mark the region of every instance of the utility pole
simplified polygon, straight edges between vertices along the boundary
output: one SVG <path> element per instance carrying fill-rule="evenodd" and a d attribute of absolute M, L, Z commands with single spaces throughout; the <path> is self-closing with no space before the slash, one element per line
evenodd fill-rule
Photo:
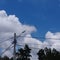
<path fill-rule="evenodd" d="M 16 44 L 17 42 L 16 37 L 16 33 L 14 33 L 14 42 L 13 40 L 14 48 L 14 53 L 13 60 L 16 60 Z M 21 32 L 24 33 L 26 31 Z"/>
<path fill-rule="evenodd" d="M 17 42 L 16 37 L 16 33 L 14 33 L 14 42 L 13 40 L 14 48 L 14 53 L 13 60 L 16 60 L 16 44 Z"/>

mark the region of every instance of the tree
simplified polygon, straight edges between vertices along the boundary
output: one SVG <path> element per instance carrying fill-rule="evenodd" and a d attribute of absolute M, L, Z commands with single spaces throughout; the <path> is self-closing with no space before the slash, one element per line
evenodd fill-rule
<path fill-rule="evenodd" d="M 2 57 L 0 55 L 0 60 L 2 60 Z"/>
<path fill-rule="evenodd" d="M 52 50 L 53 59 L 56 60 L 60 60 L 60 52 L 59 52 L 55 49 Z"/>
<path fill-rule="evenodd" d="M 41 60 L 60 60 L 60 52 L 55 49 L 47 48 L 47 47 L 44 49 L 40 49 L 37 54 L 38 55 L 38 59 Z"/>
<path fill-rule="evenodd" d="M 25 45 L 25 47 L 18 50 L 18 52 L 16 54 L 18 58 L 16 59 L 19 60 L 30 60 L 31 54 L 30 56 L 31 50 L 28 45 Z"/>
<path fill-rule="evenodd" d="M 11 57 L 10 60 L 13 60 L 13 57 Z"/>
<path fill-rule="evenodd" d="M 51 49 L 46 47 L 44 50 L 45 52 L 45 60 L 52 60 L 52 54 Z"/>
<path fill-rule="evenodd" d="M 9 57 L 5 56 L 4 55 L 3 60 L 9 60 Z"/>
<path fill-rule="evenodd" d="M 38 55 L 38 59 L 40 60 L 44 60 L 45 56 L 44 51 L 43 49 L 40 49 L 37 54 Z"/>

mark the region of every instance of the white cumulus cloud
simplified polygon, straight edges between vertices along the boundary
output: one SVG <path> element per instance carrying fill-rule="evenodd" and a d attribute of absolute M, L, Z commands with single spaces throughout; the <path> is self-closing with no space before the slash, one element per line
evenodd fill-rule
<path fill-rule="evenodd" d="M 0 10 L 0 42 L 2 41 L 4 42 L 0 43 L 0 50 L 1 49 L 3 50 L 0 52 L 3 52 L 6 48 L 10 46 L 10 45 L 13 41 L 13 39 L 10 39 L 9 38 L 13 37 L 15 32 L 17 35 L 21 35 L 25 37 L 21 37 L 17 38 L 17 42 L 18 44 L 22 44 L 24 47 L 25 43 L 26 45 L 27 43 L 32 50 L 31 53 L 32 57 L 31 60 L 37 60 L 37 58 L 38 58 L 36 53 L 37 53 L 40 48 L 48 47 L 51 48 L 55 48 L 59 51 L 60 50 L 59 45 L 60 47 L 60 32 L 53 33 L 49 31 L 46 33 L 45 38 L 46 38 L 42 43 L 42 41 L 32 37 L 31 34 L 33 32 L 37 30 L 35 27 L 36 26 L 25 25 L 20 22 L 19 18 L 14 15 L 7 15 L 6 11 L 4 10 Z M 3 56 L 6 55 L 10 57 L 11 56 L 12 56 L 13 51 L 12 50 L 14 49 L 9 49 L 11 50 L 7 50 L 3 55 Z M 4 40 L 7 40 L 8 39 L 10 40 L 6 41 Z M 21 32 L 26 31 L 23 33 Z M 34 49 L 33 50 L 33 48 L 34 48 Z"/>
<path fill-rule="evenodd" d="M 60 47 L 60 32 L 53 33 L 49 31 L 46 33 L 46 40 L 43 42 L 45 42 L 51 47 L 49 48 L 54 48 L 58 50 L 59 52 L 60 48 L 59 45 Z"/>
<path fill-rule="evenodd" d="M 25 38 L 27 37 L 21 38 L 21 37 L 16 40 L 19 42 L 20 45 L 20 42 L 27 43 L 31 43 L 32 41 L 32 44 L 34 43 L 39 44 L 42 43 L 36 39 L 32 38 L 31 35 L 32 32 L 36 31 L 36 28 L 34 26 L 26 25 L 22 24 L 19 19 L 19 18 L 14 15 L 7 15 L 6 11 L 4 10 L 0 10 L 0 42 L 2 41 L 4 42 L 0 43 L 0 47 L 0 48 L 4 50 L 1 51 L 4 51 L 7 47 L 11 46 L 10 45 L 13 41 L 13 39 L 11 39 L 7 41 L 4 41 L 14 36 L 14 32 L 15 33 L 18 35 L 22 34 L 20 35 L 25 36 L 29 36 L 30 34 L 30 38 Z M 11 50 L 7 50 L 3 55 L 12 56 Z M 21 32 L 26 31 L 23 33 Z M 34 46 L 34 45 L 31 45 L 33 46 Z M 39 43 L 39 42 L 40 42 L 40 43 Z"/>

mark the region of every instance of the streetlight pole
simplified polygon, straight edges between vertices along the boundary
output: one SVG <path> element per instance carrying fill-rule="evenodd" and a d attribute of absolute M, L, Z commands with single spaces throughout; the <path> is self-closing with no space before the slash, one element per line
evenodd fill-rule
<path fill-rule="evenodd" d="M 16 37 L 16 33 L 14 33 L 14 43 L 13 41 L 14 45 L 14 55 L 13 60 L 16 60 L 16 44 L 17 42 Z"/>
<path fill-rule="evenodd" d="M 15 32 L 14 35 L 14 42 L 13 40 L 14 48 L 14 53 L 13 60 L 16 60 L 16 46 L 17 40 L 16 39 L 18 36 L 17 37 Z M 24 33 L 26 31 L 21 32 Z"/>

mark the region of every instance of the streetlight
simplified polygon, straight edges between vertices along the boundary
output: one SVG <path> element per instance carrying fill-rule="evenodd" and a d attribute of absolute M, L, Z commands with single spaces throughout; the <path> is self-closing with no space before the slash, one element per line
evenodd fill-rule
<path fill-rule="evenodd" d="M 13 40 L 14 48 L 14 53 L 13 60 L 16 60 L 16 45 L 17 41 L 16 38 L 21 37 L 21 34 L 26 32 L 24 31 L 19 35 L 17 37 L 15 32 L 14 35 L 14 42 Z"/>

